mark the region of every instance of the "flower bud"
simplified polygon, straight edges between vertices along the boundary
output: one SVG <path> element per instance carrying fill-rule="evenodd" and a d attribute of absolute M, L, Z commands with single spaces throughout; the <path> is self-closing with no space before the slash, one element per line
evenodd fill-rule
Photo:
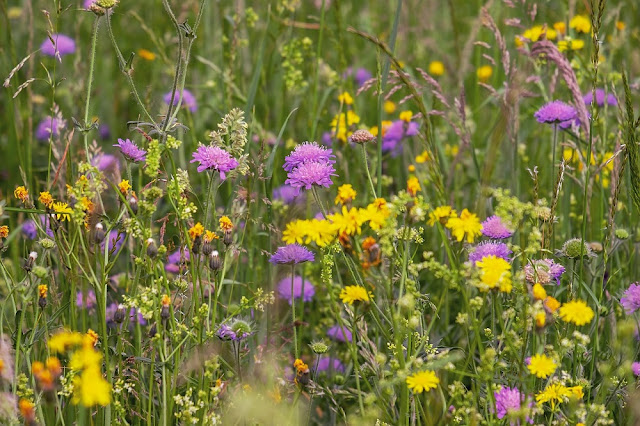
<path fill-rule="evenodd" d="M 230 229 L 224 231 L 223 242 L 226 246 L 229 246 L 232 242 L 233 241 L 232 236 L 232 230 Z"/>
<path fill-rule="evenodd" d="M 202 241 L 202 237 L 200 236 L 195 236 L 197 237 L 193 240 L 192 251 L 195 254 L 199 254 L 201 250 L 203 242 Z"/>
<path fill-rule="evenodd" d="M 119 324 L 123 322 L 125 318 L 125 309 L 124 305 L 120 304 L 119 304 L 114 314 L 114 321 Z"/>
<path fill-rule="evenodd" d="M 137 214 L 138 212 L 138 202 L 137 198 L 133 195 L 129 198 L 129 204 L 131 209 L 134 214 Z"/>
<path fill-rule="evenodd" d="M 105 234 L 104 227 L 101 222 L 99 222 L 95 225 L 94 230 L 94 239 L 97 244 L 99 244 L 104 240 L 105 236 Z"/>
<path fill-rule="evenodd" d="M 38 256 L 37 252 L 33 251 L 29 254 L 29 255 L 25 263 L 24 268 L 25 271 L 30 272 L 33 268 L 35 261 L 36 260 Z"/>
<path fill-rule="evenodd" d="M 202 249 L 202 253 L 206 256 L 208 256 L 212 253 L 213 249 L 213 247 L 210 242 L 205 242 L 203 245 Z"/>
<path fill-rule="evenodd" d="M 158 249 L 156 245 L 155 241 L 152 237 L 147 240 L 148 247 L 147 245 L 147 252 L 146 250 L 147 256 L 148 256 L 153 259 L 154 258 L 155 258 L 158 253 Z"/>
<path fill-rule="evenodd" d="M 209 259 L 209 267 L 214 271 L 218 271 L 222 266 L 222 261 L 217 250 L 213 250 L 215 251 L 212 251 L 210 256 Z"/>
<path fill-rule="evenodd" d="M 349 138 L 350 142 L 361 144 L 364 144 L 376 140 L 376 137 L 369 131 L 365 129 L 359 129 L 361 130 L 356 130 Z"/>

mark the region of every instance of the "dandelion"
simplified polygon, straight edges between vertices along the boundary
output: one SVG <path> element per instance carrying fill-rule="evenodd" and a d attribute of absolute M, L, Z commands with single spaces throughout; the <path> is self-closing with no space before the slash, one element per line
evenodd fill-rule
<path fill-rule="evenodd" d="M 586 34 L 591 31 L 591 22 L 589 17 L 584 15 L 575 15 L 569 22 L 569 27 L 577 32 Z"/>
<path fill-rule="evenodd" d="M 279 247 L 271 257 L 269 261 L 274 264 L 286 264 L 293 265 L 309 261 L 313 262 L 315 258 L 313 253 L 304 247 L 297 244 L 290 244 L 285 246 Z"/>
<path fill-rule="evenodd" d="M 202 224 L 199 222 L 194 225 L 188 230 L 189 236 L 192 241 L 196 239 L 197 237 L 201 237 L 202 236 L 204 232 L 204 228 Z"/>
<path fill-rule="evenodd" d="M 221 216 L 219 220 L 219 226 L 222 231 L 231 231 L 235 228 L 232 222 L 229 217 L 225 216 Z"/>
<path fill-rule="evenodd" d="M 48 208 L 52 208 L 51 207 L 54 202 L 54 200 L 51 194 L 47 191 L 43 192 L 40 192 L 39 199 L 40 202 Z"/>
<path fill-rule="evenodd" d="M 544 300 L 547 298 L 547 294 L 544 288 L 541 284 L 537 283 L 533 286 L 532 291 L 532 293 L 535 300 Z"/>
<path fill-rule="evenodd" d="M 173 105 L 177 106 L 181 96 L 182 96 L 182 105 L 186 106 L 191 112 L 196 112 L 198 108 L 197 107 L 197 103 L 194 95 L 193 95 L 189 90 L 185 89 L 180 92 L 177 91 L 173 92 L 174 96 Z M 172 96 L 172 92 L 167 92 L 163 97 L 164 102 L 168 105 L 171 101 Z"/>
<path fill-rule="evenodd" d="M 206 170 L 217 170 L 220 174 L 220 178 L 224 181 L 226 178 L 226 173 L 234 169 L 238 166 L 238 161 L 222 148 L 215 146 L 210 146 L 200 145 L 193 154 L 193 158 L 190 163 L 198 162 L 201 164 L 197 167 L 197 171 L 200 173 Z"/>
<path fill-rule="evenodd" d="M 135 143 L 128 139 L 118 139 L 118 144 L 113 145 L 114 147 L 118 147 L 125 158 L 133 162 L 142 162 L 146 161 L 146 157 L 147 151 L 138 147 Z"/>
<path fill-rule="evenodd" d="M 352 305 L 357 302 L 369 302 L 373 296 L 364 287 L 357 285 L 349 286 L 342 289 L 339 296 L 343 303 L 347 304 Z"/>
<path fill-rule="evenodd" d="M 465 209 L 461 212 L 460 217 L 450 217 L 446 223 L 446 227 L 452 230 L 452 235 L 460 242 L 466 237 L 467 243 L 473 243 L 476 237 L 482 234 L 482 226 L 477 216 Z"/>
<path fill-rule="evenodd" d="M 431 390 L 436 388 L 440 382 L 440 379 L 436 375 L 434 371 L 430 370 L 425 370 L 420 372 L 412 374 L 406 378 L 406 382 L 409 389 L 410 389 L 415 393 L 420 393 Z"/>
<path fill-rule="evenodd" d="M 527 367 L 531 374 L 533 374 L 539 378 L 546 378 L 555 372 L 558 366 L 555 361 L 551 358 L 543 354 L 537 354 L 532 356 Z"/>
<path fill-rule="evenodd" d="M 293 299 L 302 299 L 303 302 L 310 302 L 313 298 L 315 294 L 315 289 L 311 281 L 305 280 L 300 276 L 296 275 L 293 280 Z M 278 294 L 282 299 L 287 300 L 290 305 L 292 301 L 292 291 L 291 286 L 292 284 L 291 275 L 282 279 L 277 286 L 277 290 Z"/>
<path fill-rule="evenodd" d="M 555 410 L 556 403 L 562 403 L 571 398 L 582 398 L 583 391 L 581 386 L 567 387 L 559 383 L 551 383 L 542 391 L 536 395 L 536 402 L 540 405 L 548 402 L 551 406 L 552 410 Z"/>
<path fill-rule="evenodd" d="M 500 217 L 495 215 L 486 219 L 482 224 L 482 234 L 487 237 L 495 239 L 504 239 L 509 238 L 513 235 L 513 231 L 512 231 L 505 226 Z"/>
<path fill-rule="evenodd" d="M 336 231 L 341 234 L 352 235 L 361 234 L 361 226 L 365 221 L 365 217 L 362 215 L 360 210 L 354 207 L 348 210 L 346 206 L 342 206 L 342 213 L 333 214 L 328 216 L 328 218 L 333 224 Z"/>
<path fill-rule="evenodd" d="M 429 226 L 434 226 L 437 221 L 444 225 L 451 218 L 457 218 L 457 212 L 450 206 L 440 206 L 429 213 L 429 218 L 428 222 L 427 222 Z"/>
<path fill-rule="evenodd" d="M 624 308 L 627 315 L 633 314 L 635 312 L 640 308 L 640 283 L 636 282 L 637 283 L 632 283 L 624 293 L 623 297 L 621 297 L 620 302 Z"/>
<path fill-rule="evenodd" d="M 442 76 L 445 72 L 445 68 L 443 63 L 440 61 L 435 60 L 437 61 L 431 61 L 429 64 L 428 69 L 428 73 L 433 76 L 436 77 Z"/>
<path fill-rule="evenodd" d="M 365 222 L 369 222 L 369 227 L 373 230 L 379 230 L 383 227 L 391 213 L 384 198 L 377 198 L 363 210 L 361 209 L 359 212 L 362 218 Z"/>
<path fill-rule="evenodd" d="M 410 177 L 407 182 L 407 191 L 411 196 L 415 197 L 417 192 L 422 190 L 419 181 L 416 177 Z"/>
<path fill-rule="evenodd" d="M 511 274 L 511 266 L 505 259 L 492 255 L 488 255 L 477 262 L 476 265 L 480 270 L 480 278 L 482 285 L 479 289 L 486 290 L 497 288 L 503 292 L 510 293 L 512 289 Z"/>
<path fill-rule="evenodd" d="M 564 304 L 560 307 L 559 312 L 560 317 L 563 321 L 572 323 L 578 326 L 581 326 L 591 322 L 594 316 L 594 312 L 583 300 L 574 300 L 576 301 L 571 301 Z"/>
<path fill-rule="evenodd" d="M 308 234 L 308 230 L 309 226 L 308 221 L 304 220 L 295 220 L 287 224 L 283 234 L 282 240 L 288 244 L 303 244 Z"/>
<path fill-rule="evenodd" d="M 26 203 L 28 199 L 29 195 L 28 190 L 23 186 L 18 186 L 14 191 L 14 197 L 19 200 L 23 203 Z"/>
<path fill-rule="evenodd" d="M 560 307 L 561 306 L 560 302 L 551 296 L 547 296 L 544 300 L 543 303 L 544 307 L 551 313 L 553 313 L 557 311 Z"/>
<path fill-rule="evenodd" d="M 122 180 L 118 185 L 119 191 L 124 195 L 126 195 L 131 188 L 130 182 L 127 180 Z"/>
<path fill-rule="evenodd" d="M 9 228 L 7 225 L 4 225 L 0 226 L 0 238 L 6 239 L 8 237 L 9 233 Z"/>
<path fill-rule="evenodd" d="M 357 194 L 353 188 L 351 184 L 342 184 L 338 189 L 338 193 L 335 199 L 335 204 L 348 204 L 352 202 L 355 198 Z"/>
<path fill-rule="evenodd" d="M 485 65 L 480 67 L 477 69 L 477 76 L 479 81 L 483 83 L 486 83 L 492 75 L 493 74 L 493 70 L 491 66 L 489 65 Z"/>
<path fill-rule="evenodd" d="M 73 213 L 73 210 L 69 207 L 67 203 L 59 202 L 53 202 L 51 209 L 55 212 L 54 216 L 59 220 L 69 220 L 69 216 Z"/>
<path fill-rule="evenodd" d="M 62 34 L 55 34 L 51 34 L 51 38 L 47 37 L 42 43 L 40 47 L 41 51 L 44 55 L 54 57 L 54 56 L 59 58 L 66 55 L 75 53 L 76 47 L 75 41 L 70 37 L 66 35 Z"/>

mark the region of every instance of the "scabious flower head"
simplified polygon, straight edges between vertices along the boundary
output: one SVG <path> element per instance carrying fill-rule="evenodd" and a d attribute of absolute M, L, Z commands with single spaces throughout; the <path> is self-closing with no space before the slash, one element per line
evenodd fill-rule
<path fill-rule="evenodd" d="M 54 138 L 59 136 L 61 131 L 65 126 L 65 122 L 56 118 L 49 116 L 47 116 L 39 123 L 36 129 L 35 134 L 36 138 L 41 141 L 45 141 L 49 140 L 50 136 L 54 137 Z"/>
<path fill-rule="evenodd" d="M 480 290 L 485 291 L 496 288 L 503 292 L 510 293 L 512 289 L 511 274 L 511 266 L 505 259 L 492 255 L 481 258 L 476 264 L 480 271 L 480 277 L 481 283 Z"/>
<path fill-rule="evenodd" d="M 128 139 L 118 139 L 118 144 L 113 145 L 114 147 L 118 147 L 123 155 L 129 160 L 133 162 L 142 162 L 146 161 L 146 157 L 147 151 L 138 147 L 135 143 Z"/>
<path fill-rule="evenodd" d="M 355 81 L 358 86 L 359 87 L 363 85 L 366 81 L 372 78 L 372 74 L 367 69 L 363 68 L 358 68 L 354 74 Z"/>
<path fill-rule="evenodd" d="M 296 188 L 304 188 L 308 190 L 314 186 L 330 187 L 333 183 L 331 179 L 332 176 L 336 176 L 334 165 L 330 162 L 325 162 L 311 161 L 300 165 L 290 172 L 288 173 L 288 177 L 285 183 Z"/>
<path fill-rule="evenodd" d="M 577 112 L 574 107 L 560 100 L 555 100 L 544 105 L 533 115 L 539 123 L 543 123 L 558 124 L 570 122 L 577 118 Z"/>
<path fill-rule="evenodd" d="M 466 237 L 467 243 L 473 243 L 476 237 L 482 234 L 482 226 L 477 216 L 465 209 L 461 212 L 460 217 L 450 217 L 446 224 L 447 228 L 451 229 L 452 234 L 458 241 L 462 241 Z"/>
<path fill-rule="evenodd" d="M 352 342 L 352 334 L 350 330 L 345 326 L 335 325 L 327 330 L 327 335 L 330 339 L 341 342 Z"/>
<path fill-rule="evenodd" d="M 640 283 L 636 282 L 631 284 L 627 290 L 625 290 L 624 295 L 621 297 L 620 302 L 624 308 L 627 315 L 629 315 L 637 311 L 640 307 Z"/>
<path fill-rule="evenodd" d="M 188 90 L 184 89 L 182 92 L 182 105 L 186 106 L 191 112 L 197 111 L 197 103 L 194 95 Z M 167 92 L 163 97 L 164 102 L 168 105 L 171 102 L 172 92 Z M 174 97 L 173 104 L 174 106 L 178 104 L 180 97 L 180 93 L 176 90 Z"/>
<path fill-rule="evenodd" d="M 344 373 L 346 370 L 344 365 L 339 359 L 326 356 L 322 356 L 317 362 L 317 372 L 329 372 L 329 373 L 333 372 Z"/>
<path fill-rule="evenodd" d="M 289 244 L 285 246 L 279 247 L 271 257 L 269 261 L 274 264 L 286 264 L 293 265 L 309 261 L 313 262 L 315 258 L 313 253 L 304 247 L 297 244 Z"/>
<path fill-rule="evenodd" d="M 469 260 L 475 264 L 481 260 L 485 257 L 490 256 L 494 256 L 508 261 L 512 252 L 506 244 L 500 242 L 489 241 L 478 244 L 469 255 Z"/>
<path fill-rule="evenodd" d="M 490 238 L 497 239 L 505 239 L 510 237 L 513 235 L 513 231 L 512 231 L 506 227 L 499 216 L 494 215 L 486 219 L 482 224 L 482 234 Z"/>
<path fill-rule="evenodd" d="M 640 376 L 640 362 L 633 362 L 631 367 L 632 369 L 633 374 L 636 376 Z"/>
<path fill-rule="evenodd" d="M 300 193 L 300 189 L 286 184 L 274 189 L 273 190 L 272 196 L 274 200 L 279 200 L 286 204 L 293 204 L 291 203 L 302 201 L 303 197 L 299 197 Z"/>
<path fill-rule="evenodd" d="M 238 161 L 222 148 L 215 146 L 200 145 L 193 154 L 193 158 L 190 163 L 198 162 L 201 164 L 196 168 L 199 173 L 210 169 L 218 171 L 222 180 L 226 180 L 226 173 L 234 169 L 238 166 Z"/>
<path fill-rule="evenodd" d="M 543 354 L 536 354 L 530 358 L 529 362 L 527 367 L 531 374 L 535 375 L 539 378 L 546 378 L 555 372 L 558 366 L 555 361 L 551 358 Z"/>
<path fill-rule="evenodd" d="M 386 125 L 383 121 L 383 130 L 382 151 L 385 153 L 391 153 L 391 157 L 395 157 L 403 151 L 401 141 L 405 138 L 417 135 L 419 130 L 419 123 L 411 121 L 407 122 L 401 119 L 392 122 Z"/>
<path fill-rule="evenodd" d="M 535 260 L 524 266 L 525 277 L 528 282 L 533 283 L 548 284 L 554 278 L 559 286 L 560 283 L 560 279 L 565 270 L 563 266 L 554 262 L 552 259 L 541 259 Z"/>
<path fill-rule="evenodd" d="M 301 276 L 295 275 L 293 282 L 293 291 L 294 299 L 302 299 L 303 302 L 310 302 L 315 294 L 315 289 L 312 283 L 307 280 L 303 280 Z M 277 290 L 279 296 L 290 304 L 291 304 L 291 285 L 292 283 L 291 276 L 287 276 L 278 283 Z"/>
<path fill-rule="evenodd" d="M 304 142 L 301 144 L 297 145 L 293 151 L 285 158 L 285 162 L 282 168 L 286 171 L 289 172 L 306 163 L 313 162 L 335 163 L 335 157 L 332 152 L 332 149 L 323 147 L 314 142 Z"/>
<path fill-rule="evenodd" d="M 82 291 L 78 291 L 76 295 L 76 307 L 81 308 L 91 309 L 96 306 L 97 301 L 95 292 L 93 290 L 89 290 L 85 295 Z"/>
<path fill-rule="evenodd" d="M 420 393 L 431 390 L 436 388 L 440 382 L 440 379 L 436 375 L 434 371 L 430 370 L 425 370 L 420 372 L 412 374 L 406 378 L 406 382 L 409 389 L 410 389 L 415 393 Z"/>
<path fill-rule="evenodd" d="M 59 55 L 60 57 L 69 54 L 73 54 L 76 49 L 76 45 L 74 40 L 70 37 L 66 35 L 54 33 L 55 34 L 51 34 L 51 39 L 48 36 L 42 43 L 40 47 L 41 51 L 44 55 L 53 57 Z M 51 40 L 53 39 L 53 44 Z"/>
<path fill-rule="evenodd" d="M 594 316 L 594 312 L 583 300 L 574 300 L 576 301 L 571 301 L 564 304 L 560 307 L 559 312 L 560 317 L 563 321 L 572 323 L 578 326 L 581 326 L 591 322 Z"/>
<path fill-rule="evenodd" d="M 338 193 L 335 199 L 335 204 L 347 204 L 353 201 L 357 194 L 353 188 L 351 184 L 342 184 L 338 189 Z"/>
<path fill-rule="evenodd" d="M 343 303 L 347 304 L 352 305 L 357 302 L 369 302 L 373 296 L 364 287 L 357 285 L 352 286 L 347 286 L 342 289 L 339 296 Z"/>
<path fill-rule="evenodd" d="M 502 419 L 509 414 L 509 412 L 517 411 L 521 410 L 523 403 L 525 402 L 522 393 L 516 388 L 511 388 L 504 385 L 500 390 L 494 393 L 496 408 L 496 412 L 498 419 Z M 528 418 L 527 421 L 533 425 L 533 420 Z"/>
<path fill-rule="evenodd" d="M 216 333 L 218 337 L 222 340 L 227 340 L 240 341 L 250 336 L 252 333 L 251 325 L 247 322 L 239 319 L 235 319 L 228 324 L 222 324 Z"/>

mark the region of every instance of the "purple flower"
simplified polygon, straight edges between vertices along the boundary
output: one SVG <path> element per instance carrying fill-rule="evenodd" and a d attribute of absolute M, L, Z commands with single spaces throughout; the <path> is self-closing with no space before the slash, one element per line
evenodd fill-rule
<path fill-rule="evenodd" d="M 354 77 L 357 84 L 360 87 L 368 80 L 372 78 L 372 74 L 367 69 L 363 68 L 358 68 L 355 73 Z"/>
<path fill-rule="evenodd" d="M 605 95 L 605 90 L 601 88 L 597 88 L 595 92 L 596 92 L 596 103 L 599 107 L 603 107 L 605 103 L 605 97 L 606 99 L 606 103 L 611 106 L 617 106 L 617 100 L 614 94 L 610 93 Z M 588 105 L 592 104 L 593 100 L 593 91 L 589 91 L 583 96 L 583 100 L 587 106 Z"/>
<path fill-rule="evenodd" d="M 134 308 L 130 308 L 129 313 L 129 330 L 132 331 L 136 323 L 136 322 L 142 326 L 148 325 L 147 322 L 141 313 Z M 118 304 L 112 302 L 106 309 L 106 320 L 108 328 L 113 328 L 117 326 L 114 318 L 115 314 L 118 310 Z"/>
<path fill-rule="evenodd" d="M 237 160 L 231 156 L 228 152 L 221 148 L 216 146 L 210 146 L 200 145 L 193 154 L 193 158 L 189 163 L 199 162 L 200 164 L 197 168 L 198 173 L 210 169 L 219 171 L 221 179 L 224 181 L 226 178 L 226 173 L 234 169 L 238 166 Z"/>
<path fill-rule="evenodd" d="M 115 230 L 111 230 L 104 240 L 102 241 L 101 245 L 101 249 L 104 253 L 105 248 L 110 251 L 114 248 L 114 253 L 118 252 L 122 246 L 124 242 L 125 238 L 125 234 L 119 232 Z"/>
<path fill-rule="evenodd" d="M 233 321 L 229 324 L 222 324 L 218 330 L 216 334 L 222 340 L 231 341 L 240 341 L 246 338 L 252 334 L 250 325 L 246 322 L 238 319 Z"/>
<path fill-rule="evenodd" d="M 309 261 L 313 262 L 315 259 L 314 254 L 306 248 L 297 244 L 287 244 L 289 245 L 279 247 L 271 257 L 269 261 L 274 264 L 286 264 L 293 265 Z"/>
<path fill-rule="evenodd" d="M 35 131 L 35 135 L 38 140 L 45 141 L 49 140 L 50 136 L 57 137 L 60 135 L 60 131 L 65 128 L 65 122 L 57 118 L 54 118 L 50 116 L 47 116 L 39 123 Z"/>
<path fill-rule="evenodd" d="M 299 197 L 300 193 L 300 189 L 285 184 L 273 190 L 273 199 L 282 201 L 285 204 L 291 204 L 295 202 L 302 201 L 302 197 Z"/>
<path fill-rule="evenodd" d="M 351 342 L 352 338 L 352 334 L 350 330 L 346 326 L 342 327 L 340 325 L 336 325 L 328 329 L 327 334 L 328 337 L 336 341 L 343 342 Z"/>
<path fill-rule="evenodd" d="M 525 402 L 522 393 L 516 388 L 510 388 L 505 386 L 499 391 L 494 393 L 496 404 L 496 411 L 498 419 L 501 419 L 507 415 L 511 411 L 517 411 L 521 409 L 523 403 Z M 533 424 L 533 420 L 527 417 L 527 422 Z"/>
<path fill-rule="evenodd" d="M 100 154 L 92 159 L 92 164 L 97 167 L 100 171 L 104 172 L 107 171 L 111 171 L 115 173 L 119 172 L 119 163 L 118 159 L 114 155 L 108 154 Z"/>
<path fill-rule="evenodd" d="M 101 124 L 99 127 L 98 131 L 101 139 L 103 140 L 107 140 L 110 139 L 111 134 L 109 126 L 106 124 Z"/>
<path fill-rule="evenodd" d="M 504 224 L 499 216 L 494 215 L 486 219 L 482 224 L 482 234 L 490 238 L 497 239 L 505 239 L 510 237 L 513 235 L 513 231 L 509 230 Z"/>
<path fill-rule="evenodd" d="M 44 55 L 55 57 L 54 56 L 60 57 L 69 54 L 73 54 L 76 49 L 75 41 L 71 38 L 63 34 L 51 34 L 51 40 L 48 36 L 43 42 L 40 47 L 41 50 Z M 56 45 L 51 41 L 52 38 Z"/>
<path fill-rule="evenodd" d="M 183 258 L 185 263 L 190 260 L 190 250 L 186 247 L 181 248 L 183 249 L 178 249 L 171 254 L 167 258 L 167 263 L 165 266 L 165 270 L 170 273 L 178 274 L 180 270 L 180 265 Z"/>
<path fill-rule="evenodd" d="M 296 147 L 285 159 L 285 163 L 283 167 L 285 171 L 289 172 L 304 164 L 312 162 L 321 162 L 331 164 L 335 163 L 334 156 L 331 149 L 320 146 L 315 142 L 304 142 Z"/>
<path fill-rule="evenodd" d="M 196 100 L 193 94 L 189 90 L 185 89 L 182 92 L 182 104 L 187 106 L 190 111 L 193 112 L 197 111 L 197 105 Z M 171 102 L 172 92 L 167 92 L 163 98 L 165 103 L 168 104 Z M 177 105 L 180 97 L 179 93 L 176 90 L 174 98 L 173 105 Z"/>
<path fill-rule="evenodd" d="M 512 252 L 505 243 L 498 242 L 488 241 L 482 243 L 475 246 L 474 251 L 469 254 L 469 260 L 475 264 L 480 261 L 485 257 L 493 255 L 497 257 L 502 258 L 508 261 Z"/>
<path fill-rule="evenodd" d="M 35 221 L 30 219 L 30 220 L 25 221 L 22 227 L 22 233 L 28 238 L 32 240 L 37 238 L 37 232 L 38 230 Z M 50 227 L 50 220 L 49 216 L 45 215 L 40 215 L 39 217 L 42 227 L 45 231 L 48 237 L 54 238 L 54 234 Z"/>
<path fill-rule="evenodd" d="M 623 296 L 620 300 L 620 302 L 625 309 L 625 312 L 629 315 L 637 311 L 640 307 L 640 283 L 636 282 L 631 284 L 627 290 L 625 291 Z"/>
<path fill-rule="evenodd" d="M 321 139 L 322 144 L 326 146 L 330 146 L 333 144 L 332 133 L 333 132 L 325 131 L 327 132 L 323 132 Z"/>
<path fill-rule="evenodd" d="M 313 185 L 326 187 L 330 187 L 332 184 L 331 176 L 337 176 L 333 164 L 326 162 L 318 162 L 314 161 L 305 163 L 288 173 L 288 178 L 285 183 L 297 188 L 311 189 Z"/>
<path fill-rule="evenodd" d="M 400 144 L 403 138 L 414 136 L 418 134 L 419 126 L 417 122 L 406 122 L 402 120 L 395 120 L 386 129 L 383 136 L 382 149 L 383 152 L 390 152 L 393 157 L 397 156 L 401 152 L 402 148 Z"/>
<path fill-rule="evenodd" d="M 92 309 L 96 304 L 96 295 L 93 290 L 89 290 L 85 296 L 82 291 L 78 291 L 76 295 L 76 307 L 81 308 Z"/>
<path fill-rule="evenodd" d="M 640 376 L 640 362 L 633 362 L 632 365 L 632 371 L 635 376 Z"/>
<path fill-rule="evenodd" d="M 310 302 L 315 294 L 315 289 L 312 283 L 308 280 L 304 280 L 304 284 L 302 277 L 296 275 L 293 281 L 293 290 L 294 298 L 298 299 L 302 298 L 304 302 Z M 283 299 L 287 300 L 290 305 L 291 303 L 291 287 L 292 281 L 290 275 L 280 281 L 277 287 L 278 294 Z"/>
<path fill-rule="evenodd" d="M 573 120 L 577 117 L 577 112 L 572 106 L 562 101 L 556 100 L 543 105 L 534 115 L 539 123 L 545 123 L 558 124 L 564 122 L 569 122 Z"/>
<path fill-rule="evenodd" d="M 317 372 L 327 371 L 330 373 L 334 372 L 345 373 L 345 367 L 343 363 L 339 359 L 333 358 L 326 356 L 319 358 L 317 365 Z"/>
<path fill-rule="evenodd" d="M 138 147 L 136 144 L 128 139 L 123 140 L 119 138 L 118 140 L 118 144 L 113 145 L 114 147 L 118 147 L 123 155 L 129 160 L 135 162 L 141 162 L 146 160 L 147 151 Z"/>
<path fill-rule="evenodd" d="M 538 260 L 535 260 L 524 266 L 525 276 L 526 280 L 532 283 L 548 284 L 554 278 L 559 286 L 561 275 L 565 272 L 565 268 L 561 265 L 556 263 L 550 259 L 542 259 Z"/>

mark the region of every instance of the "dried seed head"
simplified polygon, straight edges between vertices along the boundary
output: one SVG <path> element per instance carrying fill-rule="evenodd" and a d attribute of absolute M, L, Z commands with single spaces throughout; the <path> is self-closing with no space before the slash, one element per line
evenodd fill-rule
<path fill-rule="evenodd" d="M 372 133 L 365 129 L 359 129 L 361 130 L 356 130 L 349 138 L 351 142 L 355 143 L 362 144 L 368 143 L 373 141 L 377 139 L 376 138 Z"/>

